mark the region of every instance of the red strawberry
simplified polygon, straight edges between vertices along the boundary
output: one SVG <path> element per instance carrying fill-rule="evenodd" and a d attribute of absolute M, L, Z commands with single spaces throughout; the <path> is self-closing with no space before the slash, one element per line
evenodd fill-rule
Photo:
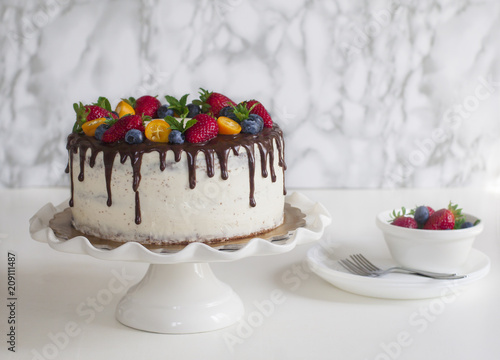
<path fill-rule="evenodd" d="M 140 115 L 149 116 L 153 118 L 156 117 L 156 113 L 158 109 L 161 105 L 160 101 L 155 97 L 146 95 L 135 100 L 134 110 L 136 115 Z"/>
<path fill-rule="evenodd" d="M 109 117 L 118 118 L 116 114 L 112 112 L 110 104 L 108 100 L 103 97 L 99 97 L 98 101 L 90 105 L 84 105 L 80 102 L 81 103 L 74 103 L 73 107 L 76 113 L 76 121 L 73 128 L 73 132 L 79 132 L 83 129 L 81 127 L 85 122 L 105 117 Z"/>
<path fill-rule="evenodd" d="M 412 229 L 418 228 L 418 225 L 416 221 L 413 217 L 407 217 L 406 214 L 407 212 L 405 207 L 401 207 L 401 211 L 396 212 L 394 209 L 391 215 L 392 220 L 390 221 L 392 225 L 408 228 L 414 228 Z"/>
<path fill-rule="evenodd" d="M 199 143 L 207 141 L 217 136 L 219 128 L 216 119 L 206 114 L 199 114 L 194 117 L 196 123 L 188 129 L 186 130 L 185 135 L 186 141 L 193 143 Z"/>
<path fill-rule="evenodd" d="M 429 217 L 423 228 L 427 230 L 449 230 L 454 229 L 457 220 L 462 220 L 463 216 L 461 212 L 461 209 L 457 209 L 458 205 L 452 205 L 451 202 L 447 208 L 438 210 L 432 213 Z"/>
<path fill-rule="evenodd" d="M 99 118 L 113 116 L 114 118 L 118 117 L 114 114 L 107 110 L 99 106 L 93 105 L 87 105 L 83 107 L 88 111 L 89 111 L 88 115 L 86 117 L 86 121 L 89 121 L 94 120 Z"/>
<path fill-rule="evenodd" d="M 429 216 L 433 214 L 435 212 L 434 209 L 429 206 L 426 206 L 429 212 Z"/>
<path fill-rule="evenodd" d="M 247 109 L 251 109 L 249 113 L 259 115 L 263 119 L 265 127 L 272 128 L 273 122 L 268 112 L 262 104 L 256 100 L 252 100 L 245 102 Z"/>
<path fill-rule="evenodd" d="M 411 217 L 401 216 L 396 218 L 392 221 L 392 225 L 408 228 L 416 229 L 418 226 L 418 225 L 414 218 Z"/>
<path fill-rule="evenodd" d="M 200 102 L 196 101 L 193 101 L 193 105 L 194 104 L 202 106 L 202 109 L 208 107 L 208 113 L 217 118 L 219 115 L 221 109 L 227 106 L 234 106 L 237 104 L 226 96 L 219 93 L 214 92 L 210 92 L 201 88 L 200 89 Z"/>
<path fill-rule="evenodd" d="M 138 115 L 128 115 L 119 119 L 104 133 L 102 137 L 102 141 L 106 143 L 112 143 L 124 139 L 127 132 L 132 129 L 136 129 L 141 131 L 145 130 L 142 117 Z"/>
<path fill-rule="evenodd" d="M 430 230 L 446 230 L 453 229 L 455 224 L 455 218 L 453 214 L 450 210 L 446 209 L 441 209 L 436 211 L 429 217 L 428 221 L 424 225 L 423 229 Z"/>

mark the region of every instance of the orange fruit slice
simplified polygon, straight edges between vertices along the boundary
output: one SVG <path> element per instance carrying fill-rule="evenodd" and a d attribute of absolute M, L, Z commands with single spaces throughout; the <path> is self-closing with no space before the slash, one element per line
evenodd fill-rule
<path fill-rule="evenodd" d="M 171 126 L 161 119 L 157 119 L 150 121 L 147 125 L 145 129 L 145 134 L 146 138 L 154 142 L 160 142 L 164 143 L 168 142 L 168 137 L 171 131 L 170 127 Z"/>
<path fill-rule="evenodd" d="M 86 122 L 82 125 L 82 129 L 85 134 L 89 136 L 94 136 L 97 128 L 98 127 L 106 122 L 106 118 L 100 118 L 92 120 Z"/>
<path fill-rule="evenodd" d="M 115 111 L 118 113 L 119 118 L 120 118 L 126 115 L 135 115 L 135 111 L 133 107 L 125 101 L 123 100 L 117 104 Z"/>
<path fill-rule="evenodd" d="M 221 116 L 217 118 L 217 122 L 219 127 L 219 134 L 226 135 L 232 135 L 237 134 L 241 132 L 241 126 L 235 121 L 227 117 Z"/>

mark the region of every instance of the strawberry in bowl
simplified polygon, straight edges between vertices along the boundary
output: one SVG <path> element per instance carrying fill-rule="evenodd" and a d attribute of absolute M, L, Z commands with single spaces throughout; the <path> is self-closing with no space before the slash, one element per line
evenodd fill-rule
<path fill-rule="evenodd" d="M 475 216 L 463 213 L 457 206 L 450 203 L 447 207 L 434 211 L 432 207 L 426 206 L 420 206 L 408 211 L 405 207 L 397 212 L 393 210 L 381 212 L 376 218 L 376 224 L 383 233 L 385 241 L 394 260 L 404 266 L 424 270 L 439 272 L 456 272 L 467 260 L 475 239 L 482 231 L 484 227 L 483 223 Z"/>

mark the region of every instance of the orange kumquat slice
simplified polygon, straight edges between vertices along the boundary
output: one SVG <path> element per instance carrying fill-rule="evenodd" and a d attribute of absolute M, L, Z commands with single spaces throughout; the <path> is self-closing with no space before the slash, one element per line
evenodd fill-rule
<path fill-rule="evenodd" d="M 89 136 L 94 136 L 97 128 L 98 127 L 106 122 L 106 118 L 100 118 L 92 120 L 86 122 L 82 125 L 82 129 L 85 134 Z"/>
<path fill-rule="evenodd" d="M 168 142 L 168 137 L 171 131 L 170 127 L 171 126 L 161 119 L 157 119 L 150 121 L 147 125 L 145 129 L 145 134 L 146 138 L 154 142 L 160 142 L 164 143 Z"/>
<path fill-rule="evenodd" d="M 226 135 L 232 135 L 237 134 L 241 132 L 241 126 L 235 121 L 227 117 L 221 116 L 217 118 L 217 122 L 219 126 L 219 134 Z"/>

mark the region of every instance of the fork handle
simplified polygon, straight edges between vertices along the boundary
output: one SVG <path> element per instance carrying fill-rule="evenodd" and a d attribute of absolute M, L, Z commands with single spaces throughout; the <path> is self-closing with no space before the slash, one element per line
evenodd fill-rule
<path fill-rule="evenodd" d="M 451 274 L 426 271 L 408 268 L 402 267 L 397 267 L 393 268 L 396 269 L 404 273 L 411 274 L 413 274 L 422 276 L 437 279 L 461 279 L 466 277 L 466 275 L 458 275 L 455 273 Z"/>

